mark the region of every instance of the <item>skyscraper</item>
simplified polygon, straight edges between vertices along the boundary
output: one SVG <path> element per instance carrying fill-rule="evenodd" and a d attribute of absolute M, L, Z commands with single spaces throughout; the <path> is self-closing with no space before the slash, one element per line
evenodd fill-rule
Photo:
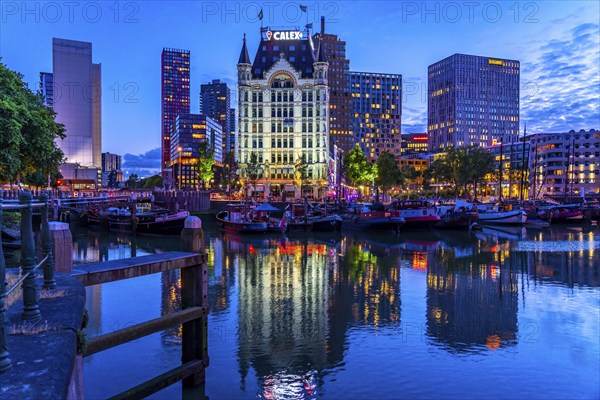
<path fill-rule="evenodd" d="M 161 85 L 161 94 L 162 104 L 161 108 L 162 124 L 162 148 L 161 167 L 163 170 L 163 178 L 166 178 L 166 169 L 170 161 L 170 137 L 177 114 L 190 114 L 190 51 L 167 48 L 164 48 L 161 55 L 161 72 L 162 76 Z"/>
<path fill-rule="evenodd" d="M 461 54 L 455 54 L 429 66 L 428 71 L 428 131 L 430 151 L 440 151 L 447 147 L 476 145 L 481 146 L 490 146 L 497 142 L 513 142 L 518 135 L 519 125 L 519 91 L 520 65 L 519 61 Z"/>
<path fill-rule="evenodd" d="M 232 133 L 230 130 L 230 90 L 226 83 L 217 79 L 209 83 L 202 84 L 200 92 L 200 113 L 206 115 L 221 124 L 223 135 L 223 151 L 228 152 L 231 150 L 229 138 Z"/>
<path fill-rule="evenodd" d="M 56 121 L 65 125 L 66 130 L 64 139 L 58 139 L 57 143 L 64 153 L 68 163 L 77 163 L 85 167 L 101 168 L 101 64 L 92 64 L 92 43 L 53 38 L 53 77 L 52 93 L 53 108 L 56 113 Z"/>
<path fill-rule="evenodd" d="M 260 167 L 260 178 L 254 190 L 270 195 L 300 196 L 300 187 L 295 182 L 298 161 L 304 159 L 306 167 L 304 185 L 311 184 L 315 198 L 323 196 L 328 183 L 327 169 L 329 153 L 328 110 L 329 112 L 327 77 L 328 65 L 323 51 L 313 43 L 307 31 L 287 30 L 275 30 L 261 28 L 261 39 L 253 63 L 250 58 L 245 37 L 238 63 L 238 91 L 239 107 L 238 136 L 236 146 L 236 158 L 243 173 L 243 178 L 248 180 L 249 175 L 245 172 L 255 153 Z"/>
<path fill-rule="evenodd" d="M 321 19 L 321 32 L 314 34 L 315 43 L 320 41 L 322 48 L 325 52 L 329 64 L 328 73 L 329 99 L 329 121 L 330 149 L 334 143 L 345 152 L 351 150 L 355 145 L 355 139 L 352 130 L 352 100 L 350 86 L 350 60 L 346 58 L 346 42 L 342 40 L 335 34 L 325 33 L 325 20 L 323 16 Z"/>
<path fill-rule="evenodd" d="M 352 93 L 354 118 L 353 119 L 353 131 L 356 142 L 371 161 L 377 159 L 380 153 L 386 151 L 399 158 L 401 151 L 401 123 L 402 103 L 401 99 L 402 79 L 401 74 L 392 74 L 361 72 L 350 72 L 350 82 Z"/>
<path fill-rule="evenodd" d="M 218 122 L 203 114 L 177 114 L 171 133 L 170 148 L 170 161 L 169 165 L 173 170 L 173 174 L 175 186 L 182 189 L 197 189 L 199 186 L 197 164 L 199 156 L 199 144 L 206 141 L 214 150 L 214 160 L 218 163 L 222 163 L 222 127 Z"/>
<path fill-rule="evenodd" d="M 228 142 L 227 147 L 231 153 L 235 150 L 236 136 L 236 131 L 237 133 L 236 126 L 237 126 L 236 121 L 237 121 L 235 108 L 230 108 L 229 113 L 230 111 L 229 120 L 229 131 L 230 133 L 227 139 Z"/>
<path fill-rule="evenodd" d="M 53 107 L 54 94 L 53 79 L 53 74 L 46 72 L 40 72 L 40 93 L 42 94 L 44 101 L 44 105 L 51 108 Z"/>

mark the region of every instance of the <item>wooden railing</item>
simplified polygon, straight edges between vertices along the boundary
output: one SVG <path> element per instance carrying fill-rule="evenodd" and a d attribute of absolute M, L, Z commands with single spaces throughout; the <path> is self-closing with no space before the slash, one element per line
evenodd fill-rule
<path fill-rule="evenodd" d="M 84 357 L 181 324 L 182 328 L 182 365 L 113 397 L 113 399 L 139 399 L 144 398 L 172 384 L 182 380 L 185 386 L 195 386 L 203 382 L 205 377 L 205 369 L 208 365 L 207 326 L 208 302 L 207 257 L 202 248 L 200 229 L 184 228 L 182 235 L 182 247 L 189 252 L 171 252 L 79 266 L 73 271 L 73 276 L 79 279 L 87 286 L 110 282 L 179 269 L 181 274 L 181 288 L 182 310 L 113 332 L 107 333 L 88 340 L 83 352 Z"/>
<path fill-rule="evenodd" d="M 29 321 L 36 321 L 41 319 L 41 314 L 38 303 L 38 294 L 39 290 L 35 278 L 36 270 L 43 266 L 43 289 L 56 289 L 56 283 L 54 276 L 54 260 L 52 252 L 52 243 L 48 219 L 48 195 L 43 192 L 40 196 L 39 201 L 34 203 L 32 194 L 28 191 L 21 191 L 18 202 L 4 199 L 4 193 L 0 189 L 0 231 L 2 231 L 3 211 L 21 211 L 20 227 L 21 243 L 20 278 L 7 289 L 6 269 L 2 245 L 2 238 L 0 234 L 0 374 L 11 369 L 12 364 L 7 347 L 6 318 L 6 306 L 5 302 L 6 296 L 22 285 L 23 312 L 22 319 Z M 40 208 L 41 213 L 42 259 L 36 262 L 36 247 L 34 237 L 32 218 L 33 208 Z"/>

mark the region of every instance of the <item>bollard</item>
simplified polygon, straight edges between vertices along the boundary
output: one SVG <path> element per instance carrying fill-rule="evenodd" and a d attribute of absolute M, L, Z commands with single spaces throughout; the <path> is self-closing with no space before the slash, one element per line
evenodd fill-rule
<path fill-rule="evenodd" d="M 6 286 L 5 273 L 6 272 L 5 263 L 2 247 L 2 241 L 1 234 L 3 221 L 2 220 L 3 216 L 2 207 L 4 193 L 2 189 L 0 189 L 0 373 L 6 371 L 11 368 L 12 364 L 7 350 L 6 335 L 6 318 L 5 295 Z"/>
<path fill-rule="evenodd" d="M 36 264 L 34 235 L 32 225 L 32 195 L 30 191 L 23 191 L 19 198 L 20 205 L 24 206 L 21 210 L 21 240 L 22 244 L 21 255 L 21 275 L 30 274 L 24 279 L 22 288 L 24 308 L 22 316 L 23 320 L 38 320 L 42 317 L 37 303 L 38 291 L 35 280 L 35 272 L 32 272 Z"/>
<path fill-rule="evenodd" d="M 181 289 L 182 309 L 195 306 L 208 307 L 208 287 L 206 262 L 192 267 L 181 269 Z M 194 360 L 205 360 L 205 368 L 208 363 L 207 334 L 207 318 L 203 317 L 192 321 L 187 322 L 182 325 L 182 364 Z M 204 254 L 204 236 L 202 230 L 200 218 L 191 216 L 186 218 L 181 236 L 182 250 L 192 252 Z M 183 386 L 195 386 L 204 382 L 205 378 L 205 369 L 200 372 L 183 379 Z"/>
<path fill-rule="evenodd" d="M 44 192 L 40 197 L 40 201 L 44 203 L 44 205 L 41 209 L 41 225 L 42 247 L 42 257 L 49 256 L 44 266 L 43 272 L 44 278 L 43 285 L 43 289 L 55 289 L 57 285 L 54 276 L 54 258 L 52 248 L 52 238 L 51 236 L 48 218 L 49 207 L 48 202 L 48 195 Z"/>
<path fill-rule="evenodd" d="M 54 268 L 55 272 L 72 273 L 73 247 L 73 241 L 71 233 L 69 229 L 69 224 L 61 222 L 49 222 L 49 228 L 52 248 L 51 251 L 53 256 Z"/>

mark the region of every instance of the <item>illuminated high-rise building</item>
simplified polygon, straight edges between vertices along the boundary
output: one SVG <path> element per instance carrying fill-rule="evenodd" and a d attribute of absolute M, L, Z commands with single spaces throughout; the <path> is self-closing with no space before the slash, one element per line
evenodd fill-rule
<path fill-rule="evenodd" d="M 520 65 L 519 61 L 461 54 L 455 54 L 429 66 L 428 71 L 428 131 L 430 151 L 442 151 L 447 147 L 478 146 L 490 146 L 498 142 L 506 143 L 515 141 L 518 135 L 519 125 L 519 91 Z"/>
<path fill-rule="evenodd" d="M 295 183 L 296 164 L 303 158 L 306 164 L 305 186 L 311 186 L 314 197 L 323 197 L 328 186 L 328 166 L 329 150 L 328 114 L 329 108 L 327 78 L 328 64 L 323 50 L 314 44 L 307 31 L 287 30 L 273 30 L 262 28 L 260 41 L 253 63 L 250 58 L 245 38 L 238 62 L 238 116 L 237 139 L 235 156 L 242 172 L 242 179 L 248 179 L 246 171 L 254 153 L 260 166 L 260 178 L 253 189 L 266 195 L 300 197 L 300 188 Z"/>
<path fill-rule="evenodd" d="M 163 177 L 167 178 L 166 170 L 170 160 L 170 153 L 171 149 L 170 140 L 170 132 L 178 114 L 190 114 L 190 51 L 167 48 L 164 48 L 161 55 L 161 113 L 162 137 L 161 168 L 163 171 Z"/>
<path fill-rule="evenodd" d="M 101 168 L 101 65 L 92 63 L 92 43 L 57 38 L 53 38 L 52 107 L 56 113 L 56 121 L 63 124 L 66 130 L 64 139 L 57 139 L 57 145 L 63 151 L 67 163 L 76 163 L 83 167 Z M 50 84 L 46 75 L 45 93 L 48 97 Z M 50 99 L 46 97 L 46 104 Z"/>
<path fill-rule="evenodd" d="M 40 92 L 43 98 L 44 105 L 51 108 L 53 107 L 54 94 L 53 75 L 52 73 L 44 72 L 40 72 Z"/>
<path fill-rule="evenodd" d="M 223 135 L 223 151 L 226 152 L 232 151 L 229 138 L 233 133 L 230 129 L 230 90 L 226 83 L 216 79 L 209 83 L 202 84 L 200 94 L 200 113 L 208 116 L 221 124 Z"/>
<path fill-rule="evenodd" d="M 401 154 L 401 125 L 402 103 L 401 97 L 402 85 L 402 74 L 393 74 L 362 72 L 350 72 L 350 82 L 354 117 L 353 118 L 353 132 L 355 141 L 370 160 L 376 160 L 381 152 L 389 152 L 396 158 Z"/>
<path fill-rule="evenodd" d="M 334 143 L 346 153 L 355 146 L 355 138 L 352 131 L 352 100 L 350 86 L 350 61 L 346 56 L 346 42 L 340 39 L 337 35 L 329 33 L 325 33 L 325 20 L 323 16 L 321 19 L 321 32 L 314 34 L 315 43 L 320 41 L 322 48 L 327 56 L 327 61 L 329 65 L 328 72 L 329 100 L 329 124 L 330 148 L 333 148 Z"/>
<path fill-rule="evenodd" d="M 181 189 L 196 189 L 201 188 L 198 176 L 197 166 L 199 155 L 199 146 L 201 142 L 208 142 L 209 146 L 214 150 L 214 160 L 216 164 L 222 164 L 222 137 L 223 137 L 221 124 L 209 117 L 203 114 L 178 114 L 175 120 L 170 136 L 170 161 L 168 165 L 173 172 L 173 177 L 175 186 Z"/>

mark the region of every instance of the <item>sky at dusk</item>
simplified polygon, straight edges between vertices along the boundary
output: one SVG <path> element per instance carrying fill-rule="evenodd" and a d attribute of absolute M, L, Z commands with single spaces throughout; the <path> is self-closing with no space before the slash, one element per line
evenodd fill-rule
<path fill-rule="evenodd" d="M 427 105 L 427 66 L 454 53 L 461 53 L 520 60 L 521 64 L 521 130 L 526 120 L 528 133 L 600 128 L 600 7 L 598 1 L 522 1 L 394 2 L 390 1 L 306 2 L 308 13 L 301 13 L 297 2 L 275 1 L 265 2 L 179 1 L 36 2 L 2 1 L 0 5 L 0 58 L 9 68 L 21 72 L 31 89 L 38 89 L 39 71 L 52 71 L 52 37 L 93 42 L 93 61 L 102 64 L 103 150 L 124 155 L 125 166 L 143 173 L 159 168 L 161 120 L 160 57 L 163 46 L 191 50 L 191 112 L 199 112 L 199 85 L 216 78 L 226 81 L 232 90 L 232 107 L 236 105 L 236 65 L 244 33 L 248 34 L 248 47 L 253 58 L 260 40 L 258 10 L 263 7 L 265 27 L 301 27 L 310 21 L 318 31 L 321 16 L 326 16 L 326 32 L 336 34 L 345 41 L 351 70 L 403 74 L 402 133 L 425 132 Z"/>

